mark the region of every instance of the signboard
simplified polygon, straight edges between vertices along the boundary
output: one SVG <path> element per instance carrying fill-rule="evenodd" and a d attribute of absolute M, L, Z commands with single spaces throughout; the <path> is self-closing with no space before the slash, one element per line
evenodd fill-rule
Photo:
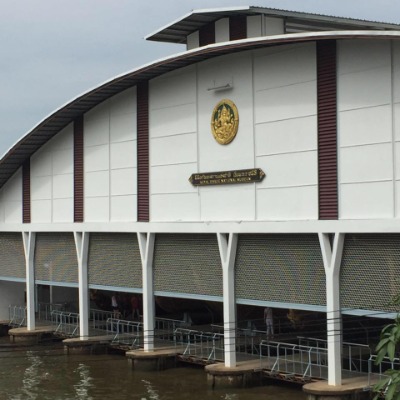
<path fill-rule="evenodd" d="M 204 173 L 195 173 L 190 176 L 189 181 L 193 186 L 205 186 L 216 185 L 237 184 L 246 183 L 261 182 L 265 176 L 265 173 L 259 168 L 254 169 L 250 169 L 227 171 Z"/>

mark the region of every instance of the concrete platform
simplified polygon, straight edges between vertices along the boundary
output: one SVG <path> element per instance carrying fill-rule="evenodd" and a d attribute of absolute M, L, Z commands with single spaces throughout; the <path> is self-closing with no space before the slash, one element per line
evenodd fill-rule
<path fill-rule="evenodd" d="M 86 339 L 81 340 L 80 338 L 68 338 L 63 340 L 64 350 L 66 354 L 104 354 L 108 353 L 109 347 L 112 340 L 114 336 L 108 335 L 104 335 L 102 336 L 93 336 Z"/>
<path fill-rule="evenodd" d="M 371 394 L 368 383 L 368 377 L 360 377 L 343 379 L 341 386 L 336 386 L 328 385 L 328 381 L 321 381 L 309 383 L 303 386 L 303 391 L 308 394 L 308 400 L 334 400 L 338 399 L 343 400 L 348 399 L 350 400 L 369 399 Z M 377 378 L 369 383 L 373 384 L 377 383 Z"/>
<path fill-rule="evenodd" d="M 49 326 L 36 327 L 36 330 L 29 330 L 25 327 L 13 328 L 8 331 L 10 338 L 11 343 L 15 343 L 28 345 L 37 344 L 41 342 L 45 339 L 47 339 L 53 336 L 54 328 L 55 327 Z"/>
<path fill-rule="evenodd" d="M 240 388 L 252 386 L 260 382 L 262 376 L 260 363 L 260 359 L 253 359 L 255 360 L 239 361 L 235 367 L 226 367 L 223 363 L 219 363 L 208 365 L 204 368 L 207 373 L 207 381 L 212 388 L 222 388 L 226 387 L 235 388 Z"/>
<path fill-rule="evenodd" d="M 144 351 L 143 349 L 131 350 L 126 352 L 126 355 L 132 364 L 132 368 L 143 371 L 157 371 L 175 367 L 176 365 L 176 358 L 178 354 L 182 354 L 184 349 L 182 347 L 168 346 L 166 347 L 158 347 L 152 351 Z"/>

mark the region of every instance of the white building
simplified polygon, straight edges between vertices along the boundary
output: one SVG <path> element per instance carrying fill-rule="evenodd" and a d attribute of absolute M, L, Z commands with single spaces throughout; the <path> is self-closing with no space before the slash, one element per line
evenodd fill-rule
<path fill-rule="evenodd" d="M 145 331 L 150 333 L 154 326 L 154 295 L 223 302 L 226 333 L 235 325 L 235 304 L 243 304 L 328 312 L 328 333 L 340 331 L 340 314 L 379 315 L 396 311 L 386 303 L 400 290 L 400 31 L 397 25 L 253 7 L 194 11 L 150 36 L 146 39 L 187 44 L 187 50 L 113 79 L 70 102 L 41 122 L 0 160 L 0 318 L 6 318 L 8 303 L 23 303 L 26 291 L 28 310 L 28 329 L 35 329 L 35 284 L 56 287 L 54 301 L 66 301 L 79 289 L 82 339 L 88 334 L 88 288 L 143 294 Z M 330 343 L 330 384 L 340 384 L 340 335 L 328 335 Z M 238 108 L 238 131 L 229 144 L 221 144 L 212 136 L 212 120 L 221 137 L 233 131 L 233 103 Z M 226 366 L 235 366 L 235 337 L 226 338 Z M 218 106 L 224 99 L 229 116 L 224 129 Z M 203 183 L 197 186 L 188 180 L 195 173 Z M 252 181 L 252 173 L 266 176 L 260 181 Z M 240 170 L 244 183 L 233 177 Z M 145 349 L 153 349 L 150 336 Z"/>

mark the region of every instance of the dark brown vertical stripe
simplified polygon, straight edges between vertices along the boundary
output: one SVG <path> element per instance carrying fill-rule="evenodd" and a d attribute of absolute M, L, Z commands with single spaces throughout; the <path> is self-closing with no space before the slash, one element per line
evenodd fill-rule
<path fill-rule="evenodd" d="M 137 218 L 139 222 L 149 222 L 149 103 L 149 97 L 148 82 L 143 82 L 137 85 L 137 153 L 138 189 L 138 210 Z"/>
<path fill-rule="evenodd" d="M 215 23 L 213 22 L 199 29 L 199 47 L 215 43 Z"/>
<path fill-rule="evenodd" d="M 325 41 L 317 43 L 317 86 L 318 108 L 318 163 L 319 185 L 319 219 L 324 220 L 331 220 L 338 219 L 338 203 L 337 150 L 337 85 L 336 76 L 337 72 L 336 67 L 336 41 Z"/>
<path fill-rule="evenodd" d="M 22 169 L 22 182 L 23 202 L 22 206 L 23 210 L 23 223 L 31 223 L 31 197 L 30 174 L 30 158 L 23 163 Z"/>
<path fill-rule="evenodd" d="M 229 18 L 229 28 L 230 40 L 238 40 L 247 38 L 247 17 L 245 16 L 235 16 Z"/>
<path fill-rule="evenodd" d="M 84 222 L 84 167 L 83 162 L 84 153 L 83 123 L 83 116 L 79 116 L 74 122 L 74 222 Z"/>

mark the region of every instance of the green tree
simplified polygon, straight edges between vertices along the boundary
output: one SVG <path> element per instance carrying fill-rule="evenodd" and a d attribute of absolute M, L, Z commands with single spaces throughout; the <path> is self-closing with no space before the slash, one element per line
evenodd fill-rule
<path fill-rule="evenodd" d="M 400 345 L 400 315 L 398 314 L 394 322 L 384 327 L 381 333 L 379 342 L 376 348 L 377 354 L 377 358 L 375 362 L 376 365 L 380 365 L 383 361 L 385 357 L 388 357 L 391 362 L 393 362 Z M 376 394 L 374 400 L 378 399 L 382 393 L 384 395 L 386 400 L 400 400 L 400 370 L 393 369 L 389 369 L 384 372 L 388 376 L 373 387 Z M 393 300 L 392 305 L 400 306 L 400 294 Z"/>

